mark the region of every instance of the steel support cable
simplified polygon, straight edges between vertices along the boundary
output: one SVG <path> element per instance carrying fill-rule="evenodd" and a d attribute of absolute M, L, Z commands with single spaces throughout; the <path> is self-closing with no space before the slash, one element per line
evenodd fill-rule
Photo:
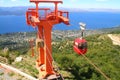
<path fill-rule="evenodd" d="M 112 80 L 107 76 L 106 75 L 106 74 L 101 71 L 96 65 L 83 54 L 81 54 L 93 67 L 103 75 L 106 79 L 107 80 Z"/>
<path fill-rule="evenodd" d="M 50 50 L 48 48 L 46 44 L 46 47 L 50 56 L 52 59 L 54 64 L 55 64 L 59 74 L 61 74 L 60 70 L 54 59 L 51 54 Z M 41 38 L 43 38 L 40 32 L 39 31 L 38 29 L 38 33 L 39 33 Z M 52 25 L 51 23 L 47 21 L 49 25 L 53 26 Z M 52 65 L 50 64 L 50 60 L 49 63 L 51 66 L 52 69 Z M 44 39 L 45 40 L 46 40 L 45 36 Z M 63 78 L 62 76 L 63 80 L 65 79 Z M 36 30 L 36 29 L 35 28 L 35 30 Z"/>
<path fill-rule="evenodd" d="M 47 54 L 46 56 L 47 58 L 51 68 L 52 70 L 52 65 L 50 63 L 50 59 L 49 61 Z M 38 29 L 38 33 L 39 33 L 41 38 L 43 38 L 40 32 L 39 31 Z M 47 44 L 46 47 L 48 51 L 49 55 L 50 53 L 50 51 L 48 49 Z M 45 38 L 44 36 L 44 40 L 47 40 Z M 52 59 L 54 58 L 52 57 L 51 55 Z M 36 32 L 36 29 L 35 30 Z"/>
<path fill-rule="evenodd" d="M 50 55 L 50 51 L 47 46 L 46 44 L 46 47 L 50 56 L 53 60 L 54 61 L 53 57 Z M 43 38 L 40 32 L 39 31 L 38 29 L 38 33 L 39 33 L 41 38 L 43 39 Z M 44 39 L 46 42 L 45 36 Z M 37 32 L 36 28 L 35 31 Z"/>
<path fill-rule="evenodd" d="M 56 64 L 54 58 L 50 55 L 50 51 L 47 46 L 46 46 L 49 52 L 49 54 L 52 58 L 54 63 Z M 49 25 L 53 26 L 52 25 L 49 21 L 47 21 Z M 57 65 L 56 65 L 58 70 L 59 72 L 59 69 Z"/>
<path fill-rule="evenodd" d="M 47 55 L 46 56 L 48 61 L 50 65 L 50 67 L 53 71 L 52 64 L 50 62 L 50 61 Z"/>
<path fill-rule="evenodd" d="M 101 71 L 96 65 L 83 54 L 81 54 L 93 67 L 99 72 L 107 79 L 105 80 L 112 80 L 107 76 L 106 75 L 106 74 Z M 46 47 L 47 49 L 50 56 L 51 56 L 54 62 L 55 62 L 55 61 L 51 55 L 50 55 L 50 51 L 46 45 Z M 37 32 L 40 34 L 41 38 L 42 36 L 39 31 Z M 52 66 L 50 63 L 50 62 L 49 60 L 49 64 Z M 45 37 L 44 39 L 46 40 Z M 49 23 L 49 22 L 48 21 L 48 23 Z M 52 67 L 51 66 L 51 68 L 52 68 Z M 59 71 L 59 68 L 58 69 Z"/>
<path fill-rule="evenodd" d="M 53 57 L 52 58 L 51 53 L 46 44 L 46 47 L 48 51 L 48 53 L 52 59 L 55 64 L 55 61 Z M 51 65 L 51 69 L 52 69 L 52 65 L 50 63 L 50 60 L 47 58 L 49 62 L 50 66 Z M 39 32 L 41 39 L 42 37 L 42 36 L 40 32 L 38 30 L 38 34 Z M 58 71 L 59 71 L 59 69 L 57 65 L 56 64 Z M 44 40 L 47 40 L 45 38 L 44 36 Z M 48 56 L 47 55 L 47 57 L 48 57 Z M 61 72 L 59 72 L 59 73 L 60 73 Z"/>
<path fill-rule="evenodd" d="M 112 80 L 107 76 L 106 75 L 106 74 L 101 71 L 96 65 L 83 54 L 81 54 L 93 67 L 99 72 L 107 79 L 105 80 Z M 46 46 L 49 54 L 50 56 L 50 52 L 47 46 Z M 55 62 L 52 56 L 51 56 L 54 62 Z M 48 23 L 51 25 L 49 22 Z M 44 39 L 46 40 L 45 37 Z M 39 32 L 38 31 L 38 33 L 39 33 Z M 40 33 L 40 35 L 41 35 L 41 34 Z M 58 69 L 59 69 L 59 68 L 58 67 Z"/>
<path fill-rule="evenodd" d="M 81 54 L 92 66 L 99 72 L 107 79 L 105 80 L 112 80 L 107 76 L 106 75 L 104 72 L 102 72 L 100 68 L 99 68 L 90 60 L 83 54 L 81 52 Z"/>

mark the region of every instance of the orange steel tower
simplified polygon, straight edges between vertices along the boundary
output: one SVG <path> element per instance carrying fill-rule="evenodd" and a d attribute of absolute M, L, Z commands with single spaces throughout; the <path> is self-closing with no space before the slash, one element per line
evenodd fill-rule
<path fill-rule="evenodd" d="M 53 79 L 56 78 L 56 80 L 58 76 L 60 76 L 54 69 L 53 64 L 52 66 L 53 61 L 52 54 L 51 37 L 51 33 L 53 25 L 62 23 L 62 22 L 67 25 L 69 25 L 69 21 L 68 17 L 69 17 L 68 15 L 69 13 L 65 11 L 62 11 L 58 10 L 58 4 L 60 3 L 64 3 L 60 0 L 31 0 L 29 1 L 36 4 L 36 8 L 29 8 L 27 12 L 26 13 L 26 20 L 28 25 L 34 27 L 32 28 L 37 28 L 38 31 L 37 34 L 36 44 L 37 50 L 39 54 L 38 58 L 36 62 L 36 65 L 39 72 L 39 79 L 51 79 L 49 78 Z M 39 8 L 39 3 L 50 3 L 55 5 L 55 7 L 53 11 L 50 10 L 50 8 Z M 43 14 L 44 12 L 44 16 Z"/>

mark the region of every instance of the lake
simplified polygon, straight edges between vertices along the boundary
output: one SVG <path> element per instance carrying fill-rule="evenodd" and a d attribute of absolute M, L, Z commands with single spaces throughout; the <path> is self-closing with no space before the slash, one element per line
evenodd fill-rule
<path fill-rule="evenodd" d="M 67 26 L 63 24 L 59 24 L 54 26 L 53 29 L 54 30 L 79 30 L 79 22 L 83 22 L 87 24 L 86 28 L 89 29 L 95 29 L 108 28 L 115 27 L 119 25 L 120 25 L 120 13 L 114 13 L 110 12 L 112 13 L 106 12 L 72 12 L 69 14 L 70 22 L 70 26 Z M 31 27 L 27 26 L 25 19 L 25 16 L 20 16 L 9 15 L 5 16 L 0 16 L 0 33 L 18 32 L 33 31 L 35 30 Z"/>

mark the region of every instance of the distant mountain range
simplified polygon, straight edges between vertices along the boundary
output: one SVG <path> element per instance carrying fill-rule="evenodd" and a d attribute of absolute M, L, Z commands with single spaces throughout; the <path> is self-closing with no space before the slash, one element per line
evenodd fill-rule
<path fill-rule="evenodd" d="M 27 6 L 23 6 L 21 7 L 0 7 L 0 15 L 24 15 L 26 11 L 28 8 Z M 103 8 L 99 9 L 91 8 L 87 9 L 73 8 L 62 8 L 62 7 L 58 9 L 63 10 L 65 10 L 71 12 L 120 12 L 120 9 L 101 9 Z M 29 7 L 30 7 L 30 6 L 29 5 Z M 53 9 L 53 8 L 52 7 L 52 9 Z"/>
<path fill-rule="evenodd" d="M 24 15 L 26 10 L 27 10 L 27 7 L 0 7 L 0 15 Z"/>

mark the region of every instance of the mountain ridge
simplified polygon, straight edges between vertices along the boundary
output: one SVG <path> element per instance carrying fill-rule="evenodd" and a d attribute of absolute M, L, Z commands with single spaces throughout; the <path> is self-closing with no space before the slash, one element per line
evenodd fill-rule
<path fill-rule="evenodd" d="M 25 13 L 28 8 L 28 7 L 32 7 L 34 6 L 19 6 L 17 7 L 0 7 L 0 15 L 25 15 Z M 61 7 L 58 9 L 63 10 L 65 10 L 71 12 L 111 12 L 120 13 L 120 9 L 108 9 L 98 8 L 100 9 L 94 8 L 65 8 Z M 52 9 L 53 9 L 53 7 L 49 7 Z M 44 7 L 44 6 L 40 6 L 43 7 Z M 46 7 L 47 6 L 45 6 L 45 7 Z"/>

